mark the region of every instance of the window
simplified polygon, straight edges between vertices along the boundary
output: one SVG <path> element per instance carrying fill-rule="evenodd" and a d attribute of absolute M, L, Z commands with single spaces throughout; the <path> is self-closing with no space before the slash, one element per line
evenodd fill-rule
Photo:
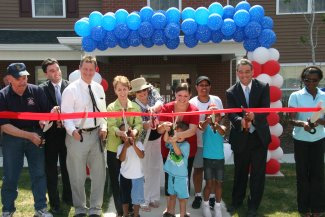
<path fill-rule="evenodd" d="M 148 2 L 148 6 L 149 6 L 155 10 L 165 10 L 165 11 L 172 7 L 175 7 L 181 10 L 181 0 L 147 0 Z"/>
<path fill-rule="evenodd" d="M 65 4 L 65 0 L 32 0 L 32 16 L 36 18 L 65 18 L 66 16 Z"/>
<path fill-rule="evenodd" d="M 315 12 L 325 12 L 325 1 L 323 0 L 277 0 L 277 14 L 296 14 L 307 13 L 311 13 L 312 5 L 313 1 L 315 5 Z"/>
<path fill-rule="evenodd" d="M 227 4 L 231 5 L 235 7 L 239 2 L 244 1 L 242 0 L 227 0 Z"/>
<path fill-rule="evenodd" d="M 42 66 L 36 66 L 35 69 L 35 84 L 38 85 L 46 81 L 47 80 L 46 76 L 41 67 Z M 60 66 L 61 71 L 62 73 L 62 77 L 63 79 L 67 79 L 67 66 Z"/>

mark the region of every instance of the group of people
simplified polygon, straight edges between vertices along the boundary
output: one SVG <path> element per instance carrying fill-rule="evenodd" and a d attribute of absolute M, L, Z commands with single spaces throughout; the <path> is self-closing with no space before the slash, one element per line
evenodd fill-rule
<path fill-rule="evenodd" d="M 211 81 L 207 76 L 201 76 L 196 79 L 195 86 L 198 95 L 192 98 L 190 84 L 180 83 L 175 89 L 175 100 L 165 104 L 157 90 L 142 77 L 130 81 L 124 76 L 116 76 L 113 81 L 113 86 L 117 99 L 107 106 L 105 93 L 101 85 L 93 81 L 97 65 L 96 59 L 91 56 L 84 56 L 80 63 L 81 78 L 71 83 L 63 79 L 58 61 L 50 58 L 43 61 L 42 69 L 49 80 L 39 86 L 28 84 L 28 73 L 23 63 L 11 63 L 7 69 L 7 77 L 10 84 L 0 91 L 0 111 L 50 113 L 85 113 L 84 118 L 59 120 L 53 122 L 4 118 L 0 119 L 2 135 L 4 175 L 1 191 L 3 217 L 13 216 L 19 176 L 25 155 L 29 166 L 34 199 L 35 216 L 49 217 L 62 211 L 60 205 L 62 201 L 74 207 L 76 217 L 88 216 L 92 217 L 101 216 L 107 167 L 110 186 L 112 190 L 117 216 L 139 216 L 140 210 L 149 212 L 160 205 L 160 175 L 162 168 L 165 173 L 165 194 L 167 205 L 163 217 L 175 217 L 176 198 L 179 200 L 180 217 L 190 216 L 186 209 L 190 191 L 191 172 L 194 167 L 193 179 L 195 196 L 192 206 L 195 210 L 202 207 L 202 216 L 207 217 L 221 217 L 222 185 L 224 178 L 224 155 L 223 148 L 224 136 L 227 130 L 224 123 L 224 113 L 217 112 L 224 107 L 219 97 L 210 95 Z M 231 204 L 227 206 L 228 212 L 233 213 L 242 205 L 246 195 L 247 182 L 249 177 L 249 195 L 247 201 L 247 216 L 256 216 L 264 190 L 267 149 L 271 139 L 266 113 L 239 112 L 227 114 L 230 121 L 229 142 L 234 153 L 234 179 Z M 291 113 L 291 123 L 295 126 L 293 132 L 297 179 L 297 193 L 298 211 L 307 216 L 318 216 L 325 211 L 324 168 L 324 128 L 325 120 L 322 115 L 312 126 L 308 120 L 312 113 Z M 270 108 L 269 85 L 254 79 L 252 63 L 245 58 L 238 62 L 236 70 L 239 81 L 226 91 L 227 108 Z M 317 86 L 324 75 L 318 67 L 309 67 L 303 70 L 301 77 L 304 87 L 290 96 L 289 107 L 314 107 L 321 101 L 325 102 L 325 95 Z M 89 208 L 86 203 L 85 182 L 87 177 L 86 166 L 88 166 L 91 183 Z M 58 188 L 58 179 L 57 164 L 59 158 L 63 189 L 61 200 Z M 112 116 L 107 118 L 88 116 L 88 112 L 107 112 L 112 112 Z M 144 112 L 147 116 L 129 116 L 124 112 Z M 50 212 L 48 211 L 46 201 L 46 190 L 48 193 Z M 207 114 L 197 115 L 195 111 L 208 111 Z M 203 176 L 205 181 L 202 198 L 202 184 Z M 187 111 L 190 115 L 179 115 Z M 311 134 L 314 129 L 317 133 Z M 169 115 L 157 115 L 165 113 Z"/>

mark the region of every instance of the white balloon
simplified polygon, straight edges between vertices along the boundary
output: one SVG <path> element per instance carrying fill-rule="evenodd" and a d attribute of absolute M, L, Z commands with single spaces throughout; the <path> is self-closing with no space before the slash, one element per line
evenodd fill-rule
<path fill-rule="evenodd" d="M 80 74 L 80 70 L 76 70 L 71 73 L 70 74 L 68 79 L 70 83 L 71 83 L 79 79 L 81 75 Z"/>
<path fill-rule="evenodd" d="M 280 54 L 278 50 L 274 48 L 270 48 L 269 51 L 270 56 L 270 60 L 274 60 L 278 61 L 280 57 Z"/>
<path fill-rule="evenodd" d="M 247 58 L 252 61 L 254 60 L 253 57 L 253 52 L 248 52 L 247 54 Z"/>
<path fill-rule="evenodd" d="M 270 60 L 270 54 L 268 49 L 264 47 L 258 47 L 258 48 L 254 50 L 253 55 L 253 59 L 260 64 L 263 64 Z"/>
<path fill-rule="evenodd" d="M 274 159 L 280 160 L 281 159 L 283 155 L 283 151 L 281 147 L 278 147 L 278 148 L 272 151 L 270 151 L 271 155 L 271 158 Z"/>
<path fill-rule="evenodd" d="M 266 162 L 268 162 L 271 158 L 271 154 L 269 150 L 267 150 L 267 157 Z"/>
<path fill-rule="evenodd" d="M 271 77 L 267 74 L 263 73 L 259 75 L 255 78 L 258 80 L 262 82 L 270 84 L 271 82 Z"/>
<path fill-rule="evenodd" d="M 282 108 L 282 102 L 279 100 L 275 102 L 271 102 L 270 104 L 270 108 Z"/>
<path fill-rule="evenodd" d="M 277 124 L 273 126 L 269 126 L 270 130 L 270 133 L 275 136 L 279 137 L 281 136 L 283 132 L 283 128 L 281 124 L 279 123 L 277 123 Z"/>
<path fill-rule="evenodd" d="M 101 84 L 102 79 L 101 75 L 97 72 L 96 72 L 93 78 L 94 81 L 100 84 Z"/>
<path fill-rule="evenodd" d="M 228 143 L 224 143 L 224 156 L 225 162 L 228 162 L 231 158 L 233 152 L 231 148 L 231 145 Z"/>
<path fill-rule="evenodd" d="M 271 76 L 271 81 L 270 85 L 273 86 L 277 86 L 275 87 L 281 88 L 283 84 L 283 77 L 279 74 L 275 74 L 277 75 Z"/>

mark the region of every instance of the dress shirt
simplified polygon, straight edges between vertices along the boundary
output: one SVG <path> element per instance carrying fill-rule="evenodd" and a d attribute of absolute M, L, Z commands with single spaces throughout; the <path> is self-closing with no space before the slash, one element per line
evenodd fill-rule
<path fill-rule="evenodd" d="M 247 86 L 249 87 L 249 91 L 251 91 L 252 84 L 252 80 L 246 87 L 244 84 L 240 83 L 240 84 L 242 88 L 244 94 L 245 92 L 245 90 Z M 250 106 L 248 105 L 247 105 L 248 107 Z"/>
<path fill-rule="evenodd" d="M 88 86 L 89 85 L 80 78 L 69 85 L 64 91 L 62 95 L 61 109 L 62 113 L 84 112 L 85 110 L 89 112 L 93 112 L 93 105 L 90 96 Z M 84 126 L 80 126 L 81 119 L 68 119 L 64 121 L 64 125 L 68 134 L 72 136 L 73 131 L 80 127 L 84 129 L 91 128 L 99 126 L 102 130 L 107 131 L 107 121 L 103 118 L 97 118 L 97 126 L 94 126 L 94 118 L 87 118 L 85 122 Z M 91 85 L 98 108 L 102 112 L 106 112 L 106 103 L 105 94 L 102 86 L 96 82 L 92 81 Z"/>
<path fill-rule="evenodd" d="M 56 85 L 59 85 L 59 89 L 61 90 L 62 83 L 62 79 L 61 78 L 60 82 L 56 83 L 51 82 L 54 88 L 55 88 Z"/>

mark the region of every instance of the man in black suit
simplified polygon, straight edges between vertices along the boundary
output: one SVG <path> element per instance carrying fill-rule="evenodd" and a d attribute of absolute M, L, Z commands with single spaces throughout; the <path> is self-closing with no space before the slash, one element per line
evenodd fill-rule
<path fill-rule="evenodd" d="M 58 188 L 58 172 L 57 163 L 59 158 L 62 179 L 63 189 L 62 195 L 62 199 L 67 205 L 72 205 L 72 196 L 69 178 L 66 166 L 66 158 L 67 152 L 65 144 L 65 137 L 66 133 L 61 121 L 54 121 L 52 126 L 45 134 L 45 138 L 46 142 L 45 147 L 45 160 L 46 166 L 47 184 L 49 199 L 50 204 L 52 213 L 56 214 L 61 212 L 60 205 L 60 200 Z M 40 86 L 44 91 L 48 99 L 50 107 L 55 112 L 60 112 L 61 96 L 63 90 L 69 85 L 68 81 L 62 79 L 62 74 L 59 65 L 58 61 L 56 59 L 48 58 L 43 61 L 42 65 L 42 69 L 46 76 L 48 80 L 40 85 Z"/>
<path fill-rule="evenodd" d="M 249 171 L 250 169 L 250 194 L 248 198 L 248 209 L 247 216 L 256 216 L 258 208 L 260 204 L 264 190 L 267 149 L 271 139 L 270 132 L 266 117 L 267 113 L 260 113 L 244 112 L 242 113 L 230 113 L 228 116 L 231 123 L 231 127 L 229 139 L 234 155 L 235 170 L 232 194 L 232 204 L 228 207 L 228 211 L 232 213 L 242 204 L 245 197 Z M 238 63 L 236 69 L 236 73 L 240 81 L 231 87 L 226 91 L 227 103 L 227 108 L 265 108 L 270 107 L 270 102 L 269 85 L 259 81 L 253 78 L 253 67 L 251 62 L 246 59 L 241 59 Z"/>

